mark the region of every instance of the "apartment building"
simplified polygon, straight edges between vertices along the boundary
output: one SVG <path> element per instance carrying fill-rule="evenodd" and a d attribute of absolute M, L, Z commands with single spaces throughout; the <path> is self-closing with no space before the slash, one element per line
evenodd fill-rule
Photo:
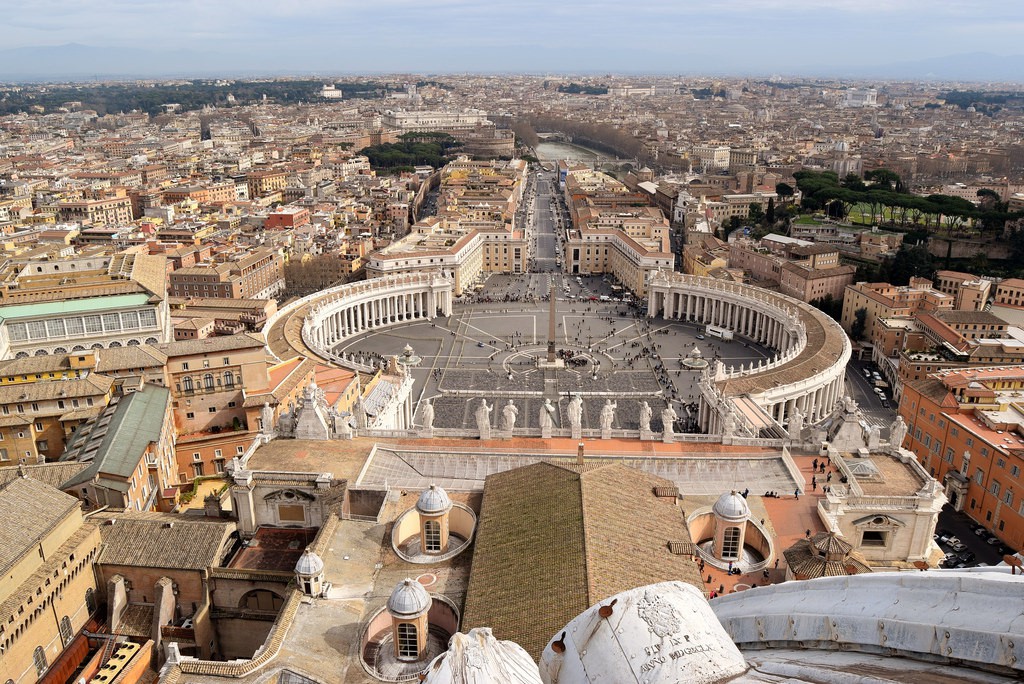
<path fill-rule="evenodd" d="M 120 188 L 105 195 L 90 199 L 71 199 L 58 201 L 55 206 L 57 214 L 57 220 L 61 222 L 77 222 L 84 225 L 101 226 L 118 226 L 130 224 L 133 218 L 131 200 L 124 189 Z"/>
<path fill-rule="evenodd" d="M 271 299 L 285 288 L 283 271 L 284 263 L 283 257 L 273 249 L 257 249 L 234 260 L 217 263 L 180 268 L 168 274 L 168 294 L 173 297 L 236 299 Z"/>
<path fill-rule="evenodd" d="M 647 199 L 643 194 L 630 193 L 623 184 L 607 175 L 581 167 L 566 170 L 565 188 L 572 224 L 567 230 L 564 245 L 564 268 L 574 274 L 611 274 L 636 295 L 645 297 L 651 273 L 661 269 L 673 270 L 675 258 L 670 249 L 669 222 L 657 207 L 647 206 Z"/>
<path fill-rule="evenodd" d="M 1024 480 L 1020 477 L 1024 463 L 1024 365 L 945 370 L 906 384 L 900 411 L 909 429 L 903 445 L 917 454 L 921 462 L 945 487 L 947 497 L 954 508 L 965 512 L 1015 550 L 1024 549 Z"/>
<path fill-rule="evenodd" d="M 238 335 L 197 340 L 186 340 L 156 345 L 157 350 L 167 355 L 166 372 L 178 434 L 182 435 L 199 432 L 215 433 L 248 430 L 244 405 L 245 392 L 259 392 L 268 388 L 267 361 L 264 337 L 253 332 Z"/>
<path fill-rule="evenodd" d="M 888 283 L 873 283 L 861 282 L 849 285 L 845 288 L 841 324 L 846 331 L 850 332 L 858 310 L 864 308 L 866 312 L 864 340 L 874 339 L 876 321 L 880 318 L 910 316 L 919 313 L 954 309 L 954 297 L 933 288 L 931 281 L 921 278 L 911 278 L 909 286 L 895 286 Z"/>
<path fill-rule="evenodd" d="M 1024 280 L 1015 278 L 1008 278 L 996 284 L 990 311 L 994 314 L 1014 325 L 1024 326 Z"/>
<path fill-rule="evenodd" d="M 133 253 L 124 253 L 116 255 L 32 262 L 22 265 L 10 263 L 0 272 L 0 357 L 24 358 L 32 355 L 56 354 L 168 341 L 170 337 L 170 323 L 166 301 L 165 262 L 164 257 Z"/>
<path fill-rule="evenodd" d="M 89 373 L 80 377 L 0 384 L 0 465 L 22 462 L 33 463 L 58 459 L 65 449 L 68 439 L 76 427 L 99 414 L 109 404 L 114 392 L 114 378 L 97 373 Z"/>
<path fill-rule="evenodd" d="M 248 193 L 248 198 L 255 199 L 270 195 L 271 193 L 283 191 L 287 186 L 288 171 L 279 170 L 263 170 L 250 172 L 245 176 Z"/>
<path fill-rule="evenodd" d="M 961 310 L 970 310 L 979 311 L 983 310 L 993 292 L 993 281 L 967 273 L 945 270 L 937 271 L 933 280 L 935 290 L 954 296 L 954 308 Z"/>
<path fill-rule="evenodd" d="M 175 432 L 170 393 L 167 388 L 154 385 L 145 385 L 111 401 L 97 416 L 79 426 L 72 436 L 60 460 L 87 464 L 86 468 L 64 483 L 60 488 L 80 499 L 86 508 L 103 508 L 172 511 L 178 502 L 177 477 L 175 458 Z"/>
<path fill-rule="evenodd" d="M 84 519 L 79 500 L 40 480 L 27 476 L 27 472 L 11 470 L 17 475 L 11 479 L 4 477 L 0 486 L 0 518 L 6 522 L 0 570 L 4 579 L 0 588 L 0 680 L 22 684 L 33 684 L 51 675 L 55 681 L 66 681 L 74 672 L 50 672 L 64 650 L 76 643 L 88 649 L 79 636 L 98 609 L 97 582 L 92 566 L 99 552 L 101 541 L 98 525 Z"/>

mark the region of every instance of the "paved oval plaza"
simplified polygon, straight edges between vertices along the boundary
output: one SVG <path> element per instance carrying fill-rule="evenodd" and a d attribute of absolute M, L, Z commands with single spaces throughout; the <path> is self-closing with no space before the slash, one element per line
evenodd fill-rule
<path fill-rule="evenodd" d="M 331 351 L 364 359 L 402 355 L 408 343 L 420 361 L 411 371 L 416 381 L 416 416 L 424 399 L 431 399 L 435 409 L 435 428 L 475 429 L 474 411 L 484 399 L 499 416 L 510 398 L 517 409 L 516 429 L 539 429 L 538 416 L 545 399 L 560 407 L 554 426 L 567 426 L 566 409 L 571 393 L 584 395 L 582 427 L 597 430 L 602 407 L 609 398 L 616 403 L 613 430 L 638 430 L 641 402 L 647 401 L 653 412 L 651 430 L 661 431 L 660 411 L 670 403 L 680 419 L 676 427 L 680 431 L 695 430 L 699 373 L 683 361 L 697 350 L 708 362 L 718 358 L 727 366 L 748 365 L 773 356 L 774 351 L 740 338 L 728 341 L 704 335 L 705 326 L 650 318 L 630 303 L 600 300 L 612 295 L 611 285 L 596 277 L 575 280 L 559 274 L 528 274 L 513 276 L 492 276 L 476 295 L 454 305 L 452 316 L 412 322 L 347 338 Z M 555 348 L 563 366 L 549 371 L 538 366 L 546 358 L 550 303 L 544 300 L 553 285 L 557 293 Z"/>

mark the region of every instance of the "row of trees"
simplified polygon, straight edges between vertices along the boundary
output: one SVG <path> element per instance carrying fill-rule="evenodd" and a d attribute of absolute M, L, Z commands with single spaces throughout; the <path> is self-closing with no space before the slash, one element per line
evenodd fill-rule
<path fill-rule="evenodd" d="M 155 115 L 163 111 L 163 104 L 177 103 L 181 111 L 196 110 L 208 105 L 229 106 L 228 95 L 233 95 L 236 105 L 261 101 L 264 95 L 270 100 L 281 103 L 317 101 L 323 84 L 320 80 L 236 81 L 226 86 L 203 80 L 195 80 L 185 84 L 159 84 L 148 87 L 125 83 L 94 85 L 49 86 L 45 91 L 29 88 L 5 93 L 0 103 L 0 116 L 26 111 L 33 106 L 41 106 L 49 113 L 70 102 L 82 102 L 82 108 L 97 111 L 100 115 L 129 112 L 135 110 Z M 374 98 L 388 93 L 387 86 L 377 81 L 338 83 L 346 98 Z"/>
<path fill-rule="evenodd" d="M 855 207 L 860 207 L 871 224 L 888 224 L 901 227 L 917 226 L 937 233 L 944 227 L 950 236 L 963 232 L 970 226 L 982 232 L 989 231 L 1000 233 L 1004 230 L 1008 221 L 1020 219 L 1024 214 L 1008 212 L 1006 206 L 993 191 L 979 190 L 979 206 L 961 197 L 935 194 L 926 197 L 910 194 L 898 175 L 886 168 L 866 172 L 863 180 L 854 173 L 840 180 L 834 172 L 797 171 L 794 176 L 803 195 L 802 208 L 812 211 L 823 210 L 832 218 L 845 219 Z"/>
<path fill-rule="evenodd" d="M 372 167 L 393 171 L 410 170 L 417 165 L 429 165 L 435 168 L 439 168 L 453 159 L 453 153 L 464 144 L 445 133 L 431 132 L 429 133 L 409 133 L 401 135 L 398 143 L 385 143 L 361 149 L 360 154 L 367 156 Z"/>

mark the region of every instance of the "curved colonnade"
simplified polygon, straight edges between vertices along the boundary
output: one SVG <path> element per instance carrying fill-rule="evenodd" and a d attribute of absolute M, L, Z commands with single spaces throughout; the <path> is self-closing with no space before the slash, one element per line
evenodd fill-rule
<path fill-rule="evenodd" d="M 848 337 L 838 323 L 813 307 L 790 297 L 748 285 L 677 273 L 658 272 L 652 278 L 649 286 L 648 315 L 721 327 L 778 351 L 778 355 L 765 365 L 727 370 L 720 365 L 703 380 L 699 419 L 703 432 L 717 433 L 723 430 L 723 413 L 733 411 L 738 425 L 746 425 L 752 437 L 758 435 L 756 417 L 738 401 L 747 396 L 769 417 L 781 426 L 799 408 L 806 423 L 813 423 L 827 416 L 844 395 L 845 370 L 852 351 Z"/>
<path fill-rule="evenodd" d="M 337 286 L 308 296 L 287 305 L 266 322 L 263 331 L 269 343 L 279 337 L 292 349 L 299 352 L 303 346 L 327 361 L 361 370 L 361 365 L 339 357 L 332 352 L 333 347 L 348 337 L 372 330 L 418 320 L 429 320 L 439 315 L 451 315 L 453 282 L 439 273 L 411 273 L 383 277 Z M 295 339 L 294 322 L 296 316 L 301 316 L 301 339 Z M 276 325 L 281 329 L 279 335 L 273 335 L 272 330 Z M 279 346 L 272 346 L 272 350 L 280 359 Z"/>

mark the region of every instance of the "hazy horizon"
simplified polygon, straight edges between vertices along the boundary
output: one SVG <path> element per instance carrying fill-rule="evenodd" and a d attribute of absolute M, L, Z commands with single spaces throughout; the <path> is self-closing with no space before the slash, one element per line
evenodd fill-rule
<path fill-rule="evenodd" d="M 634 5 L 597 0 L 565 0 L 559 4 L 534 0 L 493 4 L 456 0 L 379 0 L 373 3 L 315 0 L 304 3 L 231 0 L 203 3 L 192 0 L 114 0 L 101 4 L 72 0 L 42 0 L 20 4 L 2 0 L 8 31 L 5 36 L 6 59 L 0 75 L 84 75 L 92 71 L 145 75 L 240 73 L 474 73 L 765 74 L 885 77 L 885 72 L 927 73 L 933 59 L 936 78 L 948 77 L 942 70 L 958 71 L 953 79 L 1002 63 L 1004 73 L 976 74 L 976 80 L 1020 80 L 1016 40 L 1024 24 L 1024 8 L 1002 0 L 906 0 L 896 3 L 886 0 L 654 0 Z M 977 64 L 946 64 L 950 55 L 980 60 Z"/>

